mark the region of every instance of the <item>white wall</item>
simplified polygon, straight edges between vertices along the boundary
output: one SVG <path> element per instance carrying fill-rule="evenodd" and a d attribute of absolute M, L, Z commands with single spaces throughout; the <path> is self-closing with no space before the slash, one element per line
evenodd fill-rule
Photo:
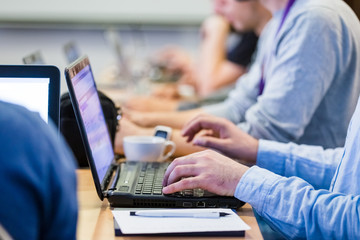
<path fill-rule="evenodd" d="M 110 27 L 115 27 L 120 35 L 124 50 L 129 55 L 139 55 L 143 58 L 147 58 L 163 46 L 171 44 L 179 45 L 192 52 L 196 52 L 199 40 L 198 35 L 198 28 L 203 19 L 211 13 L 212 0 L 63 0 L 59 1 L 49 0 L 0 0 L 0 64 L 22 64 L 23 57 L 37 50 L 41 51 L 46 63 L 57 66 L 62 73 L 67 63 L 62 48 L 64 44 L 70 41 L 74 41 L 78 44 L 81 53 L 89 56 L 96 76 L 100 76 L 107 67 L 115 62 L 116 56 L 104 37 L 104 31 Z M 63 74 L 61 92 L 67 91 Z"/>
<path fill-rule="evenodd" d="M 212 5 L 211 0 L 56 0 L 0 0 L 0 22 L 51 22 L 62 23 L 75 22 L 98 23 L 140 23 L 144 24 L 149 23 L 155 23 L 176 24 L 180 23 L 193 24 L 197 24 L 201 22 L 204 17 L 211 13 Z"/>

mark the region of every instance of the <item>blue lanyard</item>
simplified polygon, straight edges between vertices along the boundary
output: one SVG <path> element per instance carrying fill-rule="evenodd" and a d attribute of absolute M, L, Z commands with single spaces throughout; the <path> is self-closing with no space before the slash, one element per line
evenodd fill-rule
<path fill-rule="evenodd" d="M 291 8 L 295 2 L 295 0 L 289 0 L 285 9 L 279 26 L 275 35 L 275 39 L 276 38 L 282 27 L 284 23 L 286 18 L 288 15 Z M 258 96 L 262 95 L 265 85 L 265 79 L 264 75 L 265 67 L 265 62 L 266 56 L 265 56 L 262 62 L 261 69 L 261 76 L 259 84 L 259 87 Z"/>

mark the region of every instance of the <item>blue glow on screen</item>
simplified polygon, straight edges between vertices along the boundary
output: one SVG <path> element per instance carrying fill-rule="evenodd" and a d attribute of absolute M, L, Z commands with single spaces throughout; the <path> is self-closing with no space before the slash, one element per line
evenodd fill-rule
<path fill-rule="evenodd" d="M 87 66 L 79 72 L 76 76 L 71 79 L 82 118 L 85 127 L 93 158 L 96 168 L 100 183 L 102 182 L 109 167 L 114 157 L 111 140 L 109 135 L 99 99 L 90 66 Z"/>

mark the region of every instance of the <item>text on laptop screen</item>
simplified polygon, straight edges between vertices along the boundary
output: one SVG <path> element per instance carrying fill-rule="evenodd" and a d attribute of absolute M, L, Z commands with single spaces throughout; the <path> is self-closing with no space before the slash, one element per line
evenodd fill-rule
<path fill-rule="evenodd" d="M 114 157 L 114 155 L 111 142 L 102 110 L 95 85 L 92 73 L 89 66 L 86 66 L 75 76 L 71 79 L 77 101 L 86 131 L 88 140 L 96 167 L 97 172 L 100 182 L 102 182 L 107 170 L 111 163 Z"/>
<path fill-rule="evenodd" d="M 39 112 L 40 115 L 44 121 L 48 123 L 48 118 L 49 86 L 50 78 L 10 78 L 0 77 L 0 99 L 4 101 L 9 102 L 16 104 L 21 105 L 27 108 L 31 111 Z"/>

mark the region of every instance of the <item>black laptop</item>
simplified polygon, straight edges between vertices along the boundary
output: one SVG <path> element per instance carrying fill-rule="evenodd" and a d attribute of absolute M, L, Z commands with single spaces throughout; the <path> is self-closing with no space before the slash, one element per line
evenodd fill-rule
<path fill-rule="evenodd" d="M 24 106 L 25 107 L 32 111 L 38 112 L 45 122 L 49 122 L 50 118 L 57 127 L 59 123 L 59 106 L 60 84 L 60 72 L 57 67 L 48 65 L 0 65 L 0 99 L 5 101 Z"/>
<path fill-rule="evenodd" d="M 97 193 L 101 200 L 107 197 L 111 207 L 158 207 L 175 208 L 188 207 L 192 208 L 201 207 L 214 207 L 237 208 L 245 204 L 233 197 L 222 197 L 199 189 L 189 190 L 170 195 L 162 195 L 162 182 L 163 176 L 169 163 L 163 162 L 135 162 L 127 161 L 120 163 L 116 162 L 109 134 L 100 103 L 89 60 L 86 56 L 77 60 L 65 69 L 66 79 L 76 118 L 78 123 L 96 188 Z"/>

